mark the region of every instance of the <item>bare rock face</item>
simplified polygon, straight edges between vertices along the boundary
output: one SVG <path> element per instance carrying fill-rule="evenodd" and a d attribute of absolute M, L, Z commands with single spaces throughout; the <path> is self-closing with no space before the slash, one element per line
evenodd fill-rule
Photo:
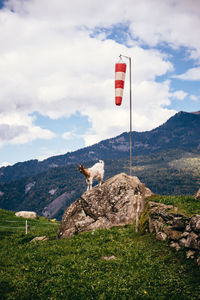
<path fill-rule="evenodd" d="M 148 196 L 152 195 L 152 193 L 136 176 L 129 176 L 124 173 L 121 173 L 105 181 L 101 186 L 97 186 L 92 189 L 92 191 L 85 192 L 82 196 L 69 206 L 69 208 L 65 211 L 58 233 L 58 238 L 68 238 L 78 233 L 86 231 L 91 231 L 100 228 L 110 228 L 108 227 L 133 223 L 136 219 L 137 212 L 141 213 L 144 209 L 144 199 Z"/>
<path fill-rule="evenodd" d="M 74 191 L 73 191 L 70 193 L 66 192 L 61 195 L 55 199 L 47 206 L 43 209 L 42 214 L 43 216 L 47 218 L 51 218 L 55 216 L 66 201 L 67 200 L 71 198 L 72 195 L 73 197 Z"/>

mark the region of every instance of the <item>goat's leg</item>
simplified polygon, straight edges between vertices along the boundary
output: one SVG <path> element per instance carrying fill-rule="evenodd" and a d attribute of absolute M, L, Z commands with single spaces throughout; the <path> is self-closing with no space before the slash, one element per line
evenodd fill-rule
<path fill-rule="evenodd" d="M 87 187 L 87 191 L 91 190 L 90 189 L 90 181 L 86 179 Z"/>
<path fill-rule="evenodd" d="M 90 190 L 92 190 L 92 188 L 93 180 L 91 178 L 89 182 Z"/>
<path fill-rule="evenodd" d="M 99 186 L 101 186 L 103 181 L 103 178 L 100 178 L 99 181 Z"/>

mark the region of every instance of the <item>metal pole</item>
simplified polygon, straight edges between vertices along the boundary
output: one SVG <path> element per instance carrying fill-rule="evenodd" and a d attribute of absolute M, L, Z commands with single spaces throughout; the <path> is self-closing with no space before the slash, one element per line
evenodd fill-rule
<path fill-rule="evenodd" d="M 131 81 L 131 57 L 129 57 L 129 64 L 130 68 L 129 66 L 130 80 L 130 176 L 132 176 L 132 96 Z"/>
<path fill-rule="evenodd" d="M 130 168 L 129 166 L 130 170 L 130 176 L 132 176 L 132 93 L 131 80 L 132 82 L 131 75 L 131 57 L 128 57 L 120 54 L 120 56 L 118 57 L 122 58 L 120 57 L 124 57 L 128 59 L 129 59 L 129 69 L 130 85 Z"/>

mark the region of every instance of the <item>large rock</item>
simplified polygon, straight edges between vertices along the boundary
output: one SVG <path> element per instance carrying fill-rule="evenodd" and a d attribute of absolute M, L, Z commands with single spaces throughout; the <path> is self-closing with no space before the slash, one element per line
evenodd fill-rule
<path fill-rule="evenodd" d="M 35 219 L 37 218 L 37 216 L 36 212 L 26 211 L 18 211 L 20 212 L 16 212 L 15 215 L 18 217 L 28 218 Z"/>
<path fill-rule="evenodd" d="M 188 235 L 185 245 L 185 247 L 192 249 L 195 249 L 200 250 L 200 244 L 198 240 L 198 235 L 193 232 L 192 232 Z"/>
<path fill-rule="evenodd" d="M 200 233 L 200 215 L 196 215 L 192 217 L 190 221 L 190 225 L 189 223 L 191 229 L 196 232 L 199 233 Z"/>
<path fill-rule="evenodd" d="M 173 205 L 168 205 L 161 203 L 153 202 L 149 201 L 148 205 L 149 215 L 149 221 L 148 219 L 149 227 L 149 231 L 151 232 L 155 232 L 157 233 L 161 231 L 165 232 L 168 236 L 169 239 L 175 239 L 175 240 L 179 238 L 179 231 L 183 232 L 185 228 L 189 221 L 189 219 L 185 216 L 181 214 L 174 212 L 175 210 L 176 212 L 176 207 L 172 206 Z"/>
<path fill-rule="evenodd" d="M 90 191 L 86 192 L 78 199 L 73 203 L 70 206 L 65 212 L 58 232 L 58 238 L 67 238 L 84 231 L 90 231 L 99 228 L 110 228 L 108 227 L 133 223 L 136 218 L 137 211 L 138 209 L 140 214 L 144 209 L 144 199 L 148 196 L 152 195 L 152 193 L 136 176 L 128 176 L 124 172 L 109 179 L 100 186 L 96 186 Z"/>

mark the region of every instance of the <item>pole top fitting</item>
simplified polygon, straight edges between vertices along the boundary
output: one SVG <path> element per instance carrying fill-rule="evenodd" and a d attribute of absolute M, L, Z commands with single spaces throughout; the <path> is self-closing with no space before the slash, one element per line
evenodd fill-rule
<path fill-rule="evenodd" d="M 131 60 L 131 57 L 130 57 L 120 54 L 119 56 L 121 60 L 123 56 L 125 58 L 126 58 L 130 60 Z"/>

